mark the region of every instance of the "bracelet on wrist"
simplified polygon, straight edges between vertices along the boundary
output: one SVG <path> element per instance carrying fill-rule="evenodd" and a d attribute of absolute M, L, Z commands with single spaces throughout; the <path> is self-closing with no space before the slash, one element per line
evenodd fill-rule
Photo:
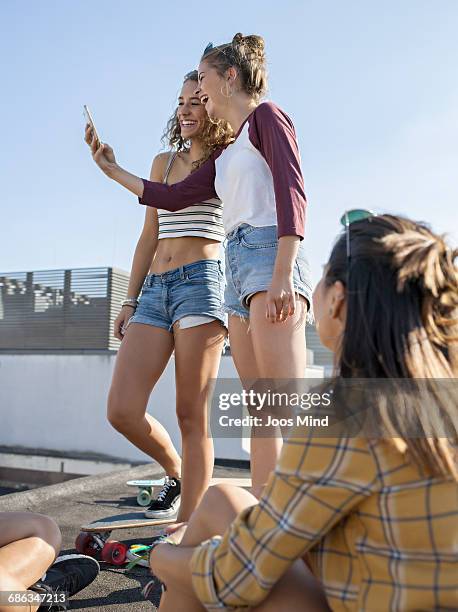
<path fill-rule="evenodd" d="M 137 309 L 136 308 L 138 304 L 138 299 L 136 298 L 128 298 L 123 301 L 122 301 L 121 305 L 122 307 L 127 306 L 129 306 L 135 309 Z"/>

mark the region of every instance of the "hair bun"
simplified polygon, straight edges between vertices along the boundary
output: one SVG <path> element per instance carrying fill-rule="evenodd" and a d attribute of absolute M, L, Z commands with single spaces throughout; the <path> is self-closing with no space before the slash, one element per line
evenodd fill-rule
<path fill-rule="evenodd" d="M 232 45 L 235 46 L 241 44 L 244 38 L 243 34 L 242 33 L 238 33 L 236 34 L 235 34 L 232 41 Z"/>
<path fill-rule="evenodd" d="M 233 38 L 232 42 L 232 46 L 238 50 L 242 56 L 244 56 L 248 59 L 257 59 L 261 62 L 265 62 L 265 45 L 264 40 L 261 36 L 255 35 L 251 35 L 245 36 L 238 32 Z"/>
<path fill-rule="evenodd" d="M 216 69 L 220 77 L 226 78 L 228 68 L 236 67 L 238 80 L 237 89 L 245 92 L 257 102 L 264 96 L 267 90 L 267 74 L 265 56 L 265 47 L 263 38 L 256 35 L 245 36 L 237 32 L 230 43 L 214 47 L 209 45 L 208 52 L 201 57 L 212 67 Z"/>

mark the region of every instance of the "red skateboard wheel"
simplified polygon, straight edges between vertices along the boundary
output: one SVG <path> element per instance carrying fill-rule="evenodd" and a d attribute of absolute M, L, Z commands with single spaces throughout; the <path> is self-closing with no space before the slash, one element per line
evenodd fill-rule
<path fill-rule="evenodd" d="M 83 554 L 94 557 L 96 557 L 100 549 L 100 548 L 95 538 L 89 533 L 84 532 L 80 532 L 75 541 L 75 547 L 78 553 Z"/>
<path fill-rule="evenodd" d="M 105 544 L 102 551 L 101 555 L 101 559 L 104 561 L 114 565 L 123 565 L 126 561 L 126 556 L 128 548 L 127 546 L 119 542 L 114 541 L 110 541 Z"/>

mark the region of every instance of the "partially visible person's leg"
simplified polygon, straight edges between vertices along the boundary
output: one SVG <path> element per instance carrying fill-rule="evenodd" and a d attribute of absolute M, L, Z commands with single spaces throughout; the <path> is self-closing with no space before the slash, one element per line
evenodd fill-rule
<path fill-rule="evenodd" d="M 203 498 L 199 506 L 192 515 L 180 544 L 184 546 L 197 546 L 203 541 L 215 535 L 222 535 L 233 520 L 244 509 L 258 503 L 257 498 L 251 493 L 243 488 L 225 484 L 219 484 L 209 488 Z"/>
<path fill-rule="evenodd" d="M 263 377 L 262 370 L 258 363 L 259 358 L 263 364 L 263 357 L 256 354 L 254 347 L 250 320 L 234 315 L 229 317 L 229 330 L 231 353 L 239 376 L 245 389 L 252 387 L 257 380 Z M 260 497 L 264 484 L 275 465 L 281 449 L 282 439 L 274 428 L 269 436 L 266 428 L 253 426 L 251 430 L 250 453 L 250 462 L 252 482 L 252 491 L 256 497 Z"/>
<path fill-rule="evenodd" d="M 29 586 L 38 580 L 55 559 L 59 552 L 61 544 L 61 535 L 57 524 L 50 518 L 44 515 L 25 512 L 0 513 L 0 576 L 7 574 Z"/>
<path fill-rule="evenodd" d="M 253 348 L 260 377 L 270 379 L 296 379 L 304 377 L 306 365 L 306 350 L 305 327 L 307 312 L 307 302 L 303 296 L 296 296 L 296 312 L 284 322 L 271 323 L 266 317 L 266 292 L 259 292 L 252 297 L 250 303 L 250 329 Z"/>
<path fill-rule="evenodd" d="M 228 237 L 226 252 L 227 285 L 225 295 L 225 306 L 234 314 L 241 313 L 247 320 L 239 321 L 235 318 L 230 329 L 231 346 L 241 379 L 252 379 L 255 392 L 262 393 L 279 384 L 284 387 L 280 380 L 289 379 L 293 387 L 295 379 L 304 377 L 306 352 L 305 345 L 306 300 L 302 297 L 296 297 L 296 313 L 285 321 L 272 323 L 266 317 L 266 293 L 272 282 L 279 250 L 278 230 L 276 226 L 255 227 L 243 223 Z M 264 418 L 262 424 L 251 429 L 251 448 L 253 491 L 259 497 L 264 485 L 275 466 L 282 446 L 282 435 L 286 433 L 268 426 Z M 303 244 L 299 244 L 292 279 L 296 294 L 309 295 L 309 272 Z M 275 410 L 266 410 L 264 406 L 260 412 L 254 405 L 250 410 L 251 415 L 267 416 Z M 256 368 L 251 367 L 251 374 L 245 374 L 245 370 L 250 370 L 249 361 L 256 364 Z M 249 321 L 249 343 L 246 329 Z"/>
<path fill-rule="evenodd" d="M 321 584 L 313 575 L 301 559 L 297 559 L 284 575 L 274 586 L 265 600 L 257 606 L 249 609 L 255 612 L 277 612 L 281 610 L 286 610 L 289 612 L 331 612 L 331 608 L 328 606 L 323 588 Z"/>
<path fill-rule="evenodd" d="M 307 308 L 306 300 L 301 296 L 296 298 L 296 312 L 284 322 L 271 323 L 266 317 L 266 292 L 259 292 L 254 295 L 250 302 L 250 330 L 252 350 L 255 356 L 258 373 L 261 380 L 260 391 L 263 391 L 263 379 L 268 385 L 270 390 L 283 392 L 286 390 L 290 393 L 294 391 L 297 379 L 302 379 L 305 375 L 306 361 L 306 350 L 305 327 Z M 254 492 L 258 498 L 270 474 L 275 467 L 282 447 L 282 433 L 280 428 L 271 427 L 271 437 L 265 437 L 268 432 L 265 426 L 253 427 L 251 457 L 256 469 L 256 476 Z"/>
<path fill-rule="evenodd" d="M 182 438 L 182 466 L 181 503 L 177 522 L 187 521 L 201 500 L 208 487 L 213 471 L 214 457 L 213 442 L 208 433 L 207 411 L 208 387 L 211 380 L 217 377 L 226 331 L 220 322 L 215 321 L 181 330 L 179 323 L 174 325 L 176 385 L 176 405 L 178 421 Z"/>
<path fill-rule="evenodd" d="M 257 499 L 247 491 L 241 488 L 228 485 L 218 485 L 209 488 L 197 510 L 193 514 L 181 542 L 182 546 L 197 546 L 202 542 L 215 535 L 223 535 L 227 528 L 242 510 L 257 503 Z M 283 610 L 295 612 L 329 612 L 323 590 L 319 582 L 310 572 L 302 560 L 297 560 L 273 588 L 267 599 L 253 610 L 264 612 Z M 190 612 L 197 612 L 205 609 L 192 591 L 175 582 L 167 582 L 167 590 L 161 599 L 160 612 L 170 612 L 184 608 Z"/>
<path fill-rule="evenodd" d="M 307 312 L 307 302 L 302 296 L 296 297 L 296 313 L 284 322 L 272 323 L 265 318 L 265 302 L 266 292 L 258 292 L 250 299 L 249 320 L 235 315 L 229 317 L 229 332 L 233 359 L 240 378 L 245 387 L 254 384 L 259 380 L 262 388 L 262 380 L 280 381 L 300 379 L 304 377 L 306 364 L 305 324 Z M 253 493 L 259 498 L 266 482 L 278 459 L 282 445 L 281 431 L 277 428 L 267 428 L 263 426 L 252 426 L 250 456 Z"/>
<path fill-rule="evenodd" d="M 242 509 L 257 503 L 257 499 L 249 492 L 241 488 L 223 484 L 209 487 L 200 504 L 191 517 L 180 544 L 184 546 L 196 546 L 213 535 L 222 535 L 228 526 Z M 173 612 L 184 609 L 188 612 L 196 612 L 204 610 L 204 608 L 193 592 L 180 583 L 166 582 L 167 590 L 161 597 L 160 612 Z"/>
<path fill-rule="evenodd" d="M 155 419 L 146 413 L 147 403 L 152 390 L 165 369 L 173 350 L 173 334 L 164 329 L 143 323 L 131 323 L 127 329 L 118 352 L 108 400 L 108 418 L 113 427 L 122 434 L 133 444 L 158 462 L 168 475 L 181 478 L 181 460 L 166 429 Z"/>
<path fill-rule="evenodd" d="M 0 513 L 0 591 L 24 591 L 40 579 L 55 559 L 60 549 L 61 543 L 61 535 L 57 524 L 50 518 L 43 515 L 24 512 L 12 512 L 10 513 Z M 17 609 L 8 605 L 4 609 L 8 612 Z M 23 612 L 25 608 L 17 607 Z M 0 606 L 0 612 L 4 608 Z"/>

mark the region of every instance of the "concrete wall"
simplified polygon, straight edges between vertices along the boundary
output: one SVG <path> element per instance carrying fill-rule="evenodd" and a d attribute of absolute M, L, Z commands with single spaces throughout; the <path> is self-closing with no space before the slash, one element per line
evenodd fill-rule
<path fill-rule="evenodd" d="M 128 460 L 148 460 L 147 456 L 137 449 L 111 428 L 106 419 L 106 401 L 116 355 L 111 354 L 97 355 L 60 355 L 56 354 L 26 355 L 2 354 L 0 358 L 0 446 L 17 446 L 73 452 L 85 452 L 100 453 Z M 175 393 L 174 362 L 173 356 L 150 398 L 148 411 L 162 423 L 169 432 L 176 447 L 180 449 L 180 437 L 175 415 Z M 215 439 L 215 453 L 217 458 L 249 459 L 249 440 L 229 439 Z M 231 356 L 223 356 L 219 374 L 221 378 L 237 378 Z M 317 378 L 322 377 L 322 369 L 312 367 L 307 370 L 307 376 Z"/>

